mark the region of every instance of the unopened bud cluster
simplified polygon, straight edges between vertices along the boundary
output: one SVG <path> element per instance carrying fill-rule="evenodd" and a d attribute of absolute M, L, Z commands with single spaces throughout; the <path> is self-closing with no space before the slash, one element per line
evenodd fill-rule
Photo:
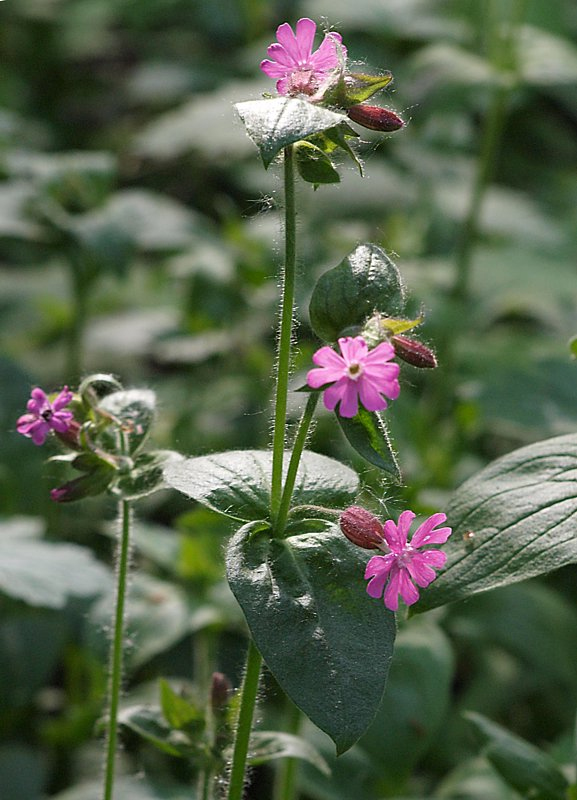
<path fill-rule="evenodd" d="M 383 543 L 383 527 L 379 519 L 366 509 L 358 506 L 351 506 L 342 513 L 339 520 L 340 528 L 343 533 L 351 542 L 359 547 L 366 549 L 380 549 Z"/>
<path fill-rule="evenodd" d="M 366 104 L 351 105 L 347 110 L 347 114 L 351 120 L 359 124 L 368 129 L 383 132 L 394 132 L 404 127 L 405 123 L 400 116 L 390 109 Z"/>

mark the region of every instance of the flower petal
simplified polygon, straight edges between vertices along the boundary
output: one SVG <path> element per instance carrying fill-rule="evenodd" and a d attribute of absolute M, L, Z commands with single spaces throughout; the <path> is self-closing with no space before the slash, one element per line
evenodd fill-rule
<path fill-rule="evenodd" d="M 296 67 L 298 60 L 298 46 L 296 38 L 289 23 L 283 23 L 277 28 L 276 35 L 277 41 L 283 46 L 287 54 L 293 61 Z"/>
<path fill-rule="evenodd" d="M 415 513 L 407 509 L 400 514 L 397 527 L 399 532 L 399 537 L 402 542 L 402 546 L 405 547 L 407 543 L 408 534 L 410 526 L 415 518 Z"/>
<path fill-rule="evenodd" d="M 398 555 L 402 552 L 404 545 L 402 538 L 399 534 L 397 526 L 393 520 L 386 520 L 383 526 L 383 536 L 386 542 L 393 552 Z"/>
<path fill-rule="evenodd" d="M 391 570 L 389 581 L 385 589 L 383 598 L 385 605 L 389 610 L 396 611 L 398 610 L 398 600 L 399 590 L 400 572 L 399 568 L 395 562 Z"/>
<path fill-rule="evenodd" d="M 393 345 L 388 342 L 382 342 L 374 348 L 370 350 L 366 357 L 367 362 L 372 364 L 379 362 L 386 362 L 392 360 L 395 355 L 395 351 Z"/>
<path fill-rule="evenodd" d="M 309 18 L 300 18 L 296 24 L 296 38 L 298 53 L 298 58 L 300 62 L 309 61 L 312 52 L 313 44 L 317 26 L 315 22 Z"/>
<path fill-rule="evenodd" d="M 427 587 L 436 577 L 435 571 L 426 563 L 426 559 L 422 559 L 422 554 L 417 554 L 407 563 L 406 568 L 414 582 L 423 588 Z"/>
<path fill-rule="evenodd" d="M 436 526 L 446 521 L 446 514 L 442 513 L 436 513 L 431 516 L 419 526 L 412 537 L 411 544 L 415 549 L 433 543 L 442 543 L 446 542 L 453 530 L 449 527 L 440 528 L 434 531 L 435 526 Z"/>
<path fill-rule="evenodd" d="M 327 72 L 338 67 L 341 61 L 345 60 L 347 52 L 346 49 L 341 43 L 343 38 L 337 33 L 330 33 L 326 35 L 318 49 L 311 55 L 310 60 L 311 66 L 318 72 Z"/>
<path fill-rule="evenodd" d="M 333 411 L 338 403 L 342 400 L 346 390 L 348 381 L 348 380 L 345 376 L 324 391 L 323 400 L 325 406 L 328 410 Z"/>
<path fill-rule="evenodd" d="M 362 375 L 357 382 L 360 399 L 363 406 L 369 411 L 375 411 L 387 409 L 387 402 L 382 396 L 380 392 L 375 386 L 373 382 L 368 379 L 366 375 Z"/>
<path fill-rule="evenodd" d="M 369 580 L 366 590 L 369 595 L 374 598 L 378 598 L 382 596 L 385 584 L 389 576 L 390 570 L 393 564 L 393 557 L 389 556 L 374 556 L 369 561 L 367 565 L 364 578 Z"/>
<path fill-rule="evenodd" d="M 316 389 L 326 384 L 337 381 L 344 377 L 342 368 L 336 369 L 334 368 L 324 367 L 310 370 L 307 374 L 307 383 L 311 388 Z"/>
<path fill-rule="evenodd" d="M 59 411 L 71 402 L 74 396 L 73 392 L 70 391 L 66 385 L 56 397 L 52 404 L 54 411 Z M 71 418 L 72 416 L 71 412 L 66 412 L 70 413 Z"/>
<path fill-rule="evenodd" d="M 339 338 L 338 343 L 345 362 L 348 366 L 352 362 L 362 362 L 365 358 L 368 352 L 368 348 L 363 338 L 361 337 L 342 337 L 344 338 Z"/>
<path fill-rule="evenodd" d="M 325 345 L 314 353 L 312 359 L 315 364 L 326 367 L 339 367 L 344 371 L 346 368 L 346 363 L 342 356 L 330 347 Z"/>
<path fill-rule="evenodd" d="M 410 579 L 410 575 L 407 569 L 401 568 L 399 572 L 399 592 L 405 604 L 409 606 L 415 603 L 419 598 L 419 593 L 417 589 Z"/>
<path fill-rule="evenodd" d="M 358 412 L 358 387 L 356 382 L 349 379 L 345 379 L 346 381 L 339 408 L 339 415 L 346 418 L 353 418 Z"/>

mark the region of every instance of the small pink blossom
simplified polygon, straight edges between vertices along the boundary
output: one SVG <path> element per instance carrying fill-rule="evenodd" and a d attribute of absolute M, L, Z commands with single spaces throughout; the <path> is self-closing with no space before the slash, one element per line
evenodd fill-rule
<path fill-rule="evenodd" d="M 32 390 L 30 399 L 27 404 L 28 413 L 21 416 L 17 421 L 17 431 L 26 437 L 31 438 L 35 445 L 43 445 L 51 430 L 64 435 L 69 429 L 73 420 L 73 412 L 61 410 L 70 403 L 74 396 L 72 392 L 65 386 L 52 402 L 43 390 L 37 387 Z"/>
<path fill-rule="evenodd" d="M 333 32 L 326 34 L 319 48 L 313 52 L 313 44 L 317 26 L 315 22 L 308 18 L 300 18 L 296 25 L 295 34 L 288 23 L 281 24 L 277 29 L 277 42 L 270 45 L 267 51 L 269 58 L 262 61 L 259 68 L 270 77 L 278 79 L 276 87 L 279 94 L 292 96 L 301 94 L 313 95 L 332 70 L 337 69 L 346 56 L 346 49 L 342 44 L 342 37 L 337 33 Z"/>
<path fill-rule="evenodd" d="M 400 369 L 398 364 L 391 362 L 395 354 L 393 346 L 385 341 L 370 351 L 363 337 L 346 337 L 338 339 L 341 355 L 328 346 L 320 348 L 313 356 L 313 362 L 320 367 L 308 371 L 307 382 L 312 389 L 317 389 L 327 384 L 333 384 L 324 390 L 324 403 L 327 409 L 332 410 L 339 404 L 339 414 L 343 417 L 351 418 L 358 414 L 358 400 L 369 412 L 387 409 L 387 402 L 385 398 L 396 399 L 400 391 L 398 377 Z"/>
<path fill-rule="evenodd" d="M 367 593 L 374 598 L 379 598 L 384 592 L 384 605 L 392 611 L 398 610 L 399 594 L 406 605 L 413 605 L 419 598 L 418 586 L 425 589 L 436 577 L 435 570 L 441 568 L 446 563 L 446 554 L 438 549 L 417 550 L 430 544 L 441 544 L 447 541 L 452 532 L 450 527 L 435 527 L 446 521 L 446 515 L 442 513 L 433 514 L 418 527 L 409 543 L 407 540 L 408 532 L 415 515 L 412 511 L 408 510 L 401 513 L 397 524 L 392 520 L 387 520 L 383 526 L 383 550 L 387 554 L 374 556 L 368 562 L 364 578 L 368 580 Z"/>

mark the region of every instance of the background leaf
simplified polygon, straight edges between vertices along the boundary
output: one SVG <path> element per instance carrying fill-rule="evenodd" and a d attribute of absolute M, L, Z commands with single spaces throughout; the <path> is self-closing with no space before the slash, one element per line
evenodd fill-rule
<path fill-rule="evenodd" d="M 344 418 L 339 413 L 335 415 L 344 434 L 351 445 L 365 460 L 386 472 L 398 483 L 401 481 L 401 474 L 397 459 L 393 450 L 386 425 L 382 415 L 369 412 L 361 406 L 356 416 L 352 418 Z"/>

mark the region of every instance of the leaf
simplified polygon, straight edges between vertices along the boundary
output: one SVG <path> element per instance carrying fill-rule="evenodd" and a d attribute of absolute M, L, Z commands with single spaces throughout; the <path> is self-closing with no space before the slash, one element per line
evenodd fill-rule
<path fill-rule="evenodd" d="M 202 456 L 168 464 L 164 471 L 165 480 L 168 485 L 214 510 L 238 520 L 246 521 L 266 519 L 270 512 L 270 477 L 272 470 L 272 457 L 269 451 L 246 450 L 226 452 L 208 456 Z M 312 504 L 338 507 L 343 507 L 353 499 L 358 489 L 358 476 L 353 470 L 330 458 L 310 451 L 303 451 L 293 495 L 293 505 Z M 290 455 L 286 453 L 285 470 Z"/>
<path fill-rule="evenodd" d="M 564 84 L 577 85 L 577 49 L 568 37 L 557 36 L 540 28 L 527 25 L 518 30 L 515 42 L 517 48 L 519 69 L 525 82 L 536 87 L 558 86 Z"/>
<path fill-rule="evenodd" d="M 153 451 L 138 455 L 134 461 L 134 465 L 128 474 L 120 476 L 115 484 L 115 493 L 121 495 L 124 500 L 135 500 L 149 495 L 166 487 L 163 474 L 163 470 L 167 463 L 183 460 L 181 455 L 172 451 Z"/>
<path fill-rule="evenodd" d="M 334 525 L 329 531 L 289 536 L 285 539 L 271 538 L 268 530 L 259 530 L 258 523 L 251 523 L 240 529 L 230 542 L 227 552 L 227 575 L 231 588 L 243 610 L 256 645 L 276 680 L 293 701 L 313 722 L 334 740 L 339 754 L 351 747 L 365 731 L 374 716 L 385 687 L 395 636 L 395 617 L 379 603 L 371 602 L 366 594 L 363 579 L 365 560 L 362 553 L 351 545 Z"/>
<path fill-rule="evenodd" d="M 173 730 L 164 718 L 161 710 L 142 705 L 138 705 L 122 709 L 118 718 L 119 723 L 128 728 L 167 754 L 179 757 L 189 757 L 191 753 L 191 744 L 187 739 L 177 738 Z"/>
<path fill-rule="evenodd" d="M 146 389 L 130 389 L 111 393 L 105 396 L 99 404 L 99 408 L 109 413 L 121 423 L 124 435 L 128 443 L 129 452 L 133 454 L 141 447 L 148 435 L 155 417 L 156 397 L 153 391 Z M 116 443 L 113 444 L 113 452 L 116 448 Z"/>
<path fill-rule="evenodd" d="M 338 265 L 322 275 L 315 285 L 311 299 L 309 309 L 311 324 L 316 334 L 323 340 L 332 342 L 337 340 L 347 328 L 362 326 L 366 319 L 376 311 L 382 312 L 385 316 L 395 316 L 402 311 L 404 304 L 404 292 L 400 274 L 397 268 L 381 248 L 373 244 L 361 244 Z"/>
<path fill-rule="evenodd" d="M 295 153 L 297 168 L 301 177 L 306 181 L 315 184 L 323 184 L 336 183 L 340 182 L 340 176 L 328 156 L 318 147 L 311 143 L 303 140 L 295 145 Z"/>
<path fill-rule="evenodd" d="M 373 75 L 358 73 L 348 73 L 346 79 L 341 82 L 337 87 L 337 95 L 341 105 L 348 107 L 354 105 L 359 104 L 368 99 L 391 83 L 393 77 L 391 73 L 387 71 L 380 75 Z"/>
<path fill-rule="evenodd" d="M 96 560 L 88 549 L 74 544 L 59 544 L 43 541 L 20 540 L 4 535 L 0 539 L 0 592 L 11 598 L 23 601 L 30 605 L 58 609 L 63 608 L 70 597 L 94 597 L 108 590 L 111 584 L 111 575 L 107 568 Z"/>
<path fill-rule="evenodd" d="M 539 442 L 517 450 L 495 461 L 456 490 L 447 510 L 448 522 L 453 528 L 453 534 L 444 548 L 448 557 L 445 569 L 413 608 L 417 612 L 436 607 L 477 593 L 537 576 L 577 561 L 577 539 L 574 534 L 577 515 L 577 435 L 571 434 Z"/>
<path fill-rule="evenodd" d="M 478 713 L 468 712 L 465 716 L 474 727 L 484 747 L 484 754 L 504 780 L 524 796 L 534 798 L 534 800 L 565 800 L 568 783 L 560 768 L 549 755 Z"/>
<path fill-rule="evenodd" d="M 329 129 L 347 120 L 345 116 L 303 100 L 292 98 L 279 97 L 277 98 L 237 103 L 235 107 L 245 125 L 248 135 L 259 148 L 265 167 L 269 166 L 275 157 L 283 148 L 300 140 Z"/>
<path fill-rule="evenodd" d="M 115 796 L 124 800 L 196 800 L 198 794 L 188 785 L 175 785 L 152 782 L 139 778 L 123 776 L 119 776 L 115 783 Z M 84 782 L 72 788 L 53 797 L 53 800 L 100 800 L 102 796 L 102 779 L 97 781 Z"/>
<path fill-rule="evenodd" d="M 160 679 L 159 683 L 160 689 L 161 708 L 164 716 L 171 728 L 188 731 L 200 731 L 204 726 L 204 717 L 202 713 L 192 700 L 175 692 L 166 680 Z"/>
<path fill-rule="evenodd" d="M 375 719 L 359 744 L 372 758 L 375 770 L 381 777 L 379 786 L 382 794 L 390 795 L 405 786 L 415 767 L 433 743 L 444 721 L 450 704 L 454 669 L 454 659 L 449 639 L 443 631 L 428 618 L 414 619 L 399 631 L 385 695 Z"/>
<path fill-rule="evenodd" d="M 367 461 L 390 474 L 396 483 L 401 483 L 401 475 L 398 463 L 391 444 L 386 424 L 382 416 L 376 413 L 372 413 L 361 407 L 354 418 L 345 418 L 337 414 L 337 419 L 345 436 L 353 448 Z"/>
<path fill-rule="evenodd" d="M 331 772 L 325 760 L 316 749 L 307 741 L 301 737 L 287 733 L 274 731 L 256 731 L 251 734 L 250 740 L 249 765 L 255 766 L 283 758 L 293 758 L 305 761 L 327 776 Z"/>

